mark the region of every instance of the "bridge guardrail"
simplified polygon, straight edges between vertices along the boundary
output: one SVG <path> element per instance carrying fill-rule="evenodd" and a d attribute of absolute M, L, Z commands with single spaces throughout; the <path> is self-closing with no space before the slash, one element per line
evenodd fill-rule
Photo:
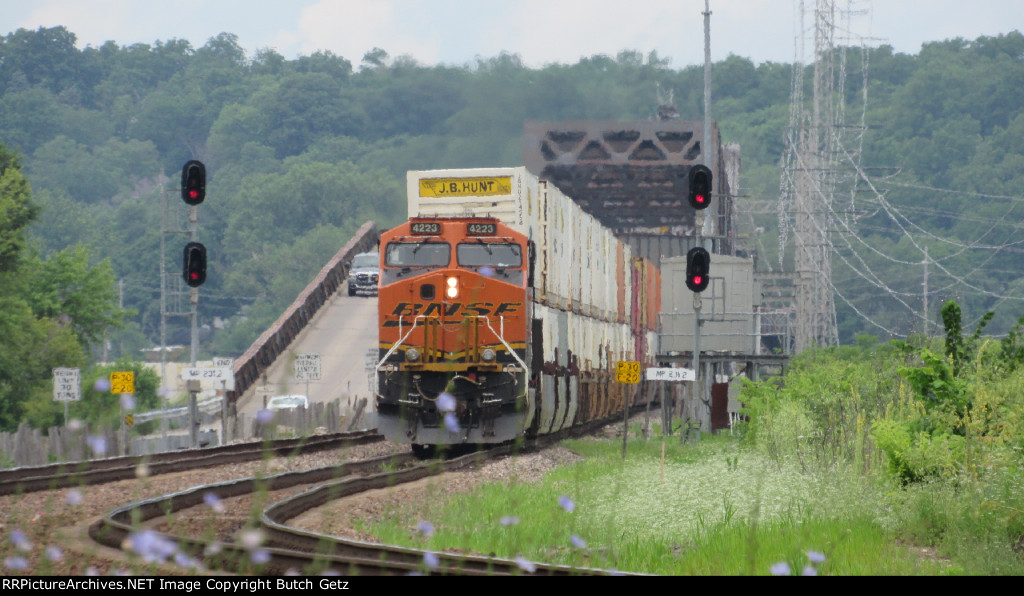
<path fill-rule="evenodd" d="M 242 356 L 234 360 L 235 389 L 226 393 L 230 416 L 235 416 L 236 402 L 248 389 L 256 384 L 260 377 L 287 348 L 319 310 L 346 280 L 350 261 L 357 253 L 370 251 L 378 243 L 379 235 L 375 222 L 369 221 L 361 226 L 354 236 L 321 270 L 277 320 L 256 340 Z"/>

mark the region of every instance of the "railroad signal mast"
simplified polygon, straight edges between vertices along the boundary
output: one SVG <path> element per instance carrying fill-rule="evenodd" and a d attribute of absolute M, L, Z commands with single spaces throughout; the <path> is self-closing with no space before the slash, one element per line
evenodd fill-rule
<path fill-rule="evenodd" d="M 198 318 L 197 313 L 199 294 L 198 288 L 205 283 L 207 275 L 207 250 L 203 244 L 194 240 L 197 225 L 198 205 L 205 200 L 206 172 L 205 165 L 199 160 L 191 160 L 183 164 L 180 189 L 182 200 L 189 206 L 188 227 L 186 234 L 189 240 L 183 249 L 182 272 L 182 279 L 189 288 L 191 344 L 190 362 L 192 367 L 196 367 L 198 348 Z M 190 448 L 198 448 L 198 419 L 197 396 L 199 389 L 198 382 L 189 381 L 187 388 L 189 392 L 189 426 Z"/>
<path fill-rule="evenodd" d="M 695 397 L 702 396 L 702 378 L 700 366 L 700 316 L 702 304 L 701 293 L 708 288 L 710 280 L 711 257 L 707 249 L 703 247 L 702 230 L 704 223 L 704 210 L 710 205 L 713 188 L 713 173 L 707 165 L 697 164 L 691 167 L 688 175 L 687 194 L 688 202 L 695 211 L 695 244 L 687 253 L 685 284 L 693 293 L 694 327 L 694 342 L 693 361 Z M 680 441 L 684 441 L 690 429 L 681 430 Z M 707 151 L 706 147 L 702 147 L 702 151 Z"/>

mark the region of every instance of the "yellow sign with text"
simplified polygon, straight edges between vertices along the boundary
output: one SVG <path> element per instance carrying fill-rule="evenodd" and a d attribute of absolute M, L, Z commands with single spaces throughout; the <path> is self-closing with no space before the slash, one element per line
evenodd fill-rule
<path fill-rule="evenodd" d="M 633 361 L 617 361 L 616 379 L 618 382 L 632 384 L 636 384 L 640 382 L 641 372 L 641 367 L 639 362 Z"/>
<path fill-rule="evenodd" d="M 134 372 L 130 371 L 125 371 L 121 372 L 110 372 L 110 378 L 111 394 L 134 393 Z"/>
<path fill-rule="evenodd" d="M 440 178 L 419 179 L 419 196 L 433 198 L 454 197 L 512 195 L 511 182 L 511 176 L 493 176 L 491 177 Z"/>

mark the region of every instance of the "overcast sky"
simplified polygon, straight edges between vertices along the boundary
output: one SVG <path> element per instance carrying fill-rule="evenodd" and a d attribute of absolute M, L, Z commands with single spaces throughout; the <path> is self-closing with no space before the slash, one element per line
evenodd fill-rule
<path fill-rule="evenodd" d="M 326 49 L 351 61 L 356 68 L 367 51 L 379 46 L 393 56 L 410 55 L 422 64 L 466 65 L 507 52 L 519 54 L 527 66 L 538 67 L 551 63 L 573 64 L 581 57 L 603 54 L 614 56 L 621 50 L 655 51 L 675 69 L 704 63 L 703 0 L 128 0 L 0 0 L 0 35 L 24 28 L 64 26 L 77 35 L 78 47 L 98 46 L 112 39 L 118 46 L 186 38 L 196 48 L 221 32 L 235 33 L 250 57 L 260 48 L 272 48 L 289 59 Z M 856 9 L 848 19 L 850 33 L 835 34 L 856 44 L 892 45 L 898 52 L 916 54 L 923 43 L 959 37 L 969 40 L 1024 30 L 1024 0 L 836 0 L 836 6 Z M 800 0 L 710 0 L 712 60 L 719 61 L 733 53 L 759 62 L 792 62 L 796 56 Z M 813 30 L 808 30 L 804 60 L 813 45 Z M 815 0 L 803 0 L 811 11 Z M 805 28 L 814 20 L 807 15 Z"/>

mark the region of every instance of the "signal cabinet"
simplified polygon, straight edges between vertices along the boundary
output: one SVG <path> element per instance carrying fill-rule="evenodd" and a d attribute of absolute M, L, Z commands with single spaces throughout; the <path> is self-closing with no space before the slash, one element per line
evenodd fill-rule
<path fill-rule="evenodd" d="M 717 254 L 711 254 L 710 281 L 708 288 L 699 294 L 701 302 L 701 351 L 747 354 L 756 354 L 760 342 L 758 312 L 761 302 L 761 286 L 753 278 L 753 260 Z M 686 256 L 663 258 L 661 262 L 662 283 L 660 353 L 664 354 L 692 352 L 694 348 L 694 293 L 686 287 Z"/>

